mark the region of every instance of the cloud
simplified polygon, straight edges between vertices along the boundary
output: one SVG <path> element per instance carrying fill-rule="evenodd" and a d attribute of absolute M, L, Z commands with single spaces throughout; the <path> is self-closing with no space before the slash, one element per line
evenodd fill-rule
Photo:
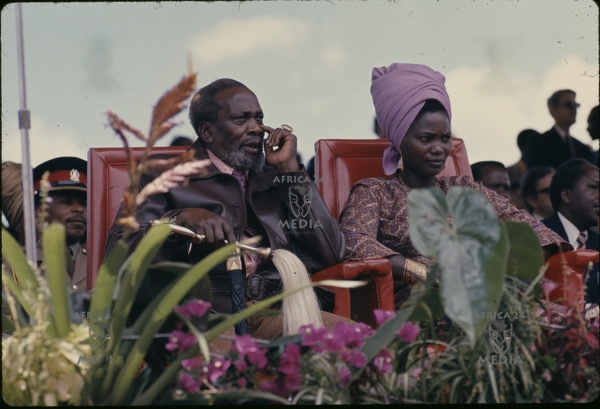
<path fill-rule="evenodd" d="M 88 148 L 78 136 L 74 130 L 58 125 L 53 125 L 48 123 L 39 117 L 34 116 L 29 131 L 29 148 L 30 164 L 34 167 L 45 161 L 58 156 L 75 156 L 87 160 L 87 154 Z M 3 121 L 2 128 L 2 161 L 10 161 L 22 163 L 21 134 L 15 119 L 12 121 Z"/>
<path fill-rule="evenodd" d="M 597 72 L 597 67 L 576 56 L 568 56 L 537 76 L 532 76 L 520 71 L 504 71 L 502 76 L 495 75 L 495 71 L 488 68 L 477 68 L 470 66 L 463 66 L 446 73 L 446 85 L 451 98 L 453 115 L 452 121 L 453 133 L 465 140 L 471 162 L 496 159 L 510 165 L 518 160 L 520 154 L 516 142 L 518 132 L 527 128 L 532 128 L 542 132 L 550 128 L 554 122 L 546 109 L 546 100 L 555 89 L 570 88 L 576 91 L 578 101 L 582 104 L 576 124 L 571 129 L 571 133 L 583 142 L 590 144 L 590 139 L 586 129 L 586 120 L 589 110 L 598 102 L 598 76 L 594 77 L 591 73 Z"/>
<path fill-rule="evenodd" d="M 190 52 L 195 58 L 204 63 L 210 63 L 251 54 L 257 51 L 275 48 L 293 50 L 294 46 L 302 42 L 310 32 L 310 25 L 300 20 L 293 18 L 271 17 L 255 17 L 257 18 L 245 19 L 227 20 L 220 23 L 214 28 L 203 34 L 196 37 L 191 41 Z M 265 56 L 265 62 L 269 57 Z"/>
<path fill-rule="evenodd" d="M 348 53 L 343 47 L 338 44 L 330 44 L 322 49 L 321 53 L 321 57 L 325 65 L 329 68 L 335 68 L 342 67 L 348 59 Z"/>

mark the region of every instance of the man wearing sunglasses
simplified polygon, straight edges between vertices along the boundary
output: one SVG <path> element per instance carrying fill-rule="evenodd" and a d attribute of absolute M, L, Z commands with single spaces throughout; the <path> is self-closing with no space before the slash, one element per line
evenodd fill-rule
<path fill-rule="evenodd" d="M 554 126 L 549 130 L 540 135 L 537 135 L 530 140 L 525 152 L 524 159 L 528 168 L 541 165 L 547 165 L 556 168 L 566 161 L 572 158 L 581 158 L 591 161 L 592 157 L 592 151 L 590 146 L 583 143 L 569 134 L 569 129 L 576 121 L 577 110 L 581 104 L 576 102 L 576 93 L 572 90 L 568 89 L 565 89 L 554 92 L 547 102 L 550 115 L 554 118 Z"/>

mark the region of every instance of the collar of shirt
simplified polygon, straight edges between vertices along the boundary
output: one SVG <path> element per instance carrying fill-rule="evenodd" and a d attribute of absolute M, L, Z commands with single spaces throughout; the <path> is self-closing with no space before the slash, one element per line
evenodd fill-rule
<path fill-rule="evenodd" d="M 571 222 L 559 212 L 557 212 L 559 218 L 566 232 L 569 243 L 577 250 L 578 245 L 577 240 L 580 232 L 578 228 Z"/>
<path fill-rule="evenodd" d="M 234 168 L 231 167 L 218 158 L 214 153 L 207 149 L 207 153 L 209 158 L 214 165 L 223 173 L 229 174 L 233 174 Z"/>

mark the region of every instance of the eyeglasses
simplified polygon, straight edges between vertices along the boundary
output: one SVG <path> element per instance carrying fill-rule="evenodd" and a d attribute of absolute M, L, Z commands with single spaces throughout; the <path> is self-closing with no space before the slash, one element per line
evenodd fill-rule
<path fill-rule="evenodd" d="M 569 109 L 576 109 L 580 107 L 580 104 L 576 102 L 570 101 L 568 101 L 558 105 Z"/>
<path fill-rule="evenodd" d="M 536 191 L 536 194 L 549 194 L 550 189 L 548 188 L 550 187 L 542 189 Z"/>

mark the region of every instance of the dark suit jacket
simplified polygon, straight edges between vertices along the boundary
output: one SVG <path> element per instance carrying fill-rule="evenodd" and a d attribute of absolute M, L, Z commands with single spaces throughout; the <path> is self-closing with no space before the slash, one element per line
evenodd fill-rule
<path fill-rule="evenodd" d="M 574 157 L 577 157 L 592 161 L 592 151 L 589 145 L 587 145 L 572 137 L 569 138 L 575 155 L 573 155 L 569 141 L 564 141 L 556 130 L 553 128 L 540 135 L 533 136 L 529 142 L 525 150 L 524 159 L 529 169 L 535 166 L 542 165 L 548 165 L 556 168 L 561 164 Z"/>
<path fill-rule="evenodd" d="M 599 264 L 595 262 L 593 269 L 590 271 L 588 279 L 586 283 L 587 288 L 586 295 L 586 302 L 599 304 L 600 293 L 599 280 Z M 557 213 L 554 213 L 553 215 L 541 221 L 545 224 L 545 225 L 554 231 L 566 240 L 568 239 L 565 229 Z M 586 246 L 587 249 L 599 250 L 599 235 L 592 230 L 588 229 L 587 231 L 588 235 Z"/>

